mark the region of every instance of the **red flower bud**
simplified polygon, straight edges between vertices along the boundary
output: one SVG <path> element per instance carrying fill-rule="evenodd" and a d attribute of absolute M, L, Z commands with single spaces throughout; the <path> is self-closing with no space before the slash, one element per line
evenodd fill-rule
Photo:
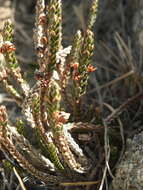
<path fill-rule="evenodd" d="M 90 72 L 94 72 L 97 68 L 91 65 L 90 64 L 87 68 L 87 71 Z"/>

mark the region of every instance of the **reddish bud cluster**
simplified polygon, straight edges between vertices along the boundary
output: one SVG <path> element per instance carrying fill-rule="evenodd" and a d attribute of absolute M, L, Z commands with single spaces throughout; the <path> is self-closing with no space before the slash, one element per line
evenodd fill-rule
<path fill-rule="evenodd" d="M 56 111 L 54 114 L 54 118 L 56 119 L 57 123 L 66 123 L 68 120 L 70 116 L 70 113 L 67 113 L 63 111 Z"/>
<path fill-rule="evenodd" d="M 48 86 L 50 81 L 49 78 L 50 80 L 50 74 L 42 72 L 43 71 L 35 71 L 34 76 L 35 74 L 35 79 L 41 82 L 41 87 L 43 88 Z"/>
<path fill-rule="evenodd" d="M 46 36 L 43 36 L 40 40 L 42 44 L 45 44 L 43 45 L 47 44 L 48 41 Z"/>
<path fill-rule="evenodd" d="M 0 106 L 0 123 L 3 123 L 7 121 L 6 109 L 5 106 Z"/>
<path fill-rule="evenodd" d="M 79 81 L 81 79 L 81 75 L 78 73 L 79 63 L 77 62 L 73 63 L 72 64 L 71 62 L 70 67 L 73 68 L 73 78 L 75 81 Z M 91 65 L 88 65 L 87 70 L 87 72 L 94 72 L 97 68 Z"/>
<path fill-rule="evenodd" d="M 73 62 L 75 63 L 71 63 L 70 66 L 72 68 L 73 68 L 72 76 L 73 80 L 79 81 L 81 78 L 81 77 L 78 72 L 79 64 L 78 62 Z"/>
<path fill-rule="evenodd" d="M 77 62 L 73 63 L 72 62 L 71 67 L 75 70 L 77 70 L 79 66 L 79 63 Z"/>
<path fill-rule="evenodd" d="M 16 50 L 15 46 L 9 42 L 10 43 L 6 43 L 6 42 L 2 44 L 0 48 L 0 53 L 3 53 L 1 54 L 8 52 L 8 53 Z"/>
<path fill-rule="evenodd" d="M 40 19 L 39 23 L 43 25 L 46 24 L 47 20 L 46 16 L 41 16 Z"/>
<path fill-rule="evenodd" d="M 94 72 L 97 68 L 91 65 L 90 64 L 87 68 L 87 71 L 90 72 Z"/>
<path fill-rule="evenodd" d="M 81 76 L 79 75 L 75 75 L 74 78 L 75 81 L 79 81 L 81 78 Z"/>

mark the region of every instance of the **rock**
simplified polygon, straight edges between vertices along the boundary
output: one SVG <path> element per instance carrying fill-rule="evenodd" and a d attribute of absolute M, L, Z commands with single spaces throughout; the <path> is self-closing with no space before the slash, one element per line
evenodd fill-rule
<path fill-rule="evenodd" d="M 142 190 L 143 188 L 143 132 L 142 132 L 139 134 L 134 136 L 133 140 L 129 139 L 127 141 L 127 148 L 125 153 L 121 162 L 118 166 L 116 171 L 116 175 L 115 178 L 112 183 L 111 189 L 114 190 Z"/>

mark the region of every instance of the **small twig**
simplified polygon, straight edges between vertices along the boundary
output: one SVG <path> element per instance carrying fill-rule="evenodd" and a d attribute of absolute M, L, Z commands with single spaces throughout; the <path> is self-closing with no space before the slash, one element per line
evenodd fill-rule
<path fill-rule="evenodd" d="M 134 71 L 132 70 L 120 76 L 109 82 L 105 84 L 100 86 L 100 89 L 108 87 L 120 81 L 121 80 L 122 80 L 128 77 L 133 74 L 134 74 Z"/>
<path fill-rule="evenodd" d="M 15 190 L 21 190 L 21 187 L 19 183 Z"/>
<path fill-rule="evenodd" d="M 65 183 L 67 182 L 63 183 L 60 183 L 61 186 L 79 186 L 92 185 L 100 183 L 100 179 L 99 181 L 94 181 L 80 182 L 71 182 L 67 183 L 69 182 Z"/>
<path fill-rule="evenodd" d="M 105 166 L 103 175 L 101 183 L 99 190 L 102 190 L 103 188 L 103 187 L 105 180 L 107 172 L 107 166 Z"/>
<path fill-rule="evenodd" d="M 104 130 L 104 126 L 99 124 L 97 125 L 85 123 L 79 122 L 80 123 L 76 123 L 70 124 L 72 125 L 68 128 L 68 132 L 69 131 L 72 133 L 89 132 L 93 132 L 94 131 L 96 133 L 102 133 Z"/>
<path fill-rule="evenodd" d="M 109 82 L 98 87 L 98 89 L 97 88 L 97 87 L 87 93 L 87 94 L 91 94 L 97 91 L 97 90 L 101 90 L 101 89 L 106 88 L 112 85 L 113 85 L 118 82 L 128 77 L 129 77 L 129 76 L 134 74 L 134 71 L 132 70 L 120 76 L 113 80 L 109 81 Z"/>
<path fill-rule="evenodd" d="M 94 178 L 96 173 L 97 173 L 97 172 L 99 168 L 100 166 L 101 168 L 101 164 L 102 164 L 104 160 L 104 156 L 102 156 L 96 166 L 91 172 L 90 176 L 89 177 L 90 180 Z M 86 186 L 86 189 L 84 190 L 90 190 L 90 185 Z"/>
<path fill-rule="evenodd" d="M 108 150 L 109 146 L 108 131 L 108 129 L 106 124 L 107 123 L 103 121 L 105 127 L 104 134 L 104 142 L 105 142 L 104 146 L 105 152 L 105 158 L 107 163 L 108 161 L 110 156 L 110 152 L 108 151 L 109 149 Z M 102 190 L 104 185 L 107 174 L 108 168 L 106 163 L 104 170 L 103 175 L 100 186 L 99 190 Z"/>
<path fill-rule="evenodd" d="M 122 158 L 125 151 L 125 140 L 123 130 L 123 125 L 120 119 L 118 118 L 117 120 L 119 124 L 121 137 L 122 141 L 122 148 L 118 159 L 113 169 L 111 170 L 115 170 L 117 165 L 119 164 Z"/>
<path fill-rule="evenodd" d="M 120 133 L 122 141 L 122 148 L 120 154 L 120 155 L 116 164 L 112 170 L 114 170 L 116 167 L 117 163 L 119 163 L 123 155 L 125 148 L 125 141 L 124 136 L 123 125 L 120 119 L 121 118 L 117 118 L 118 124 L 119 122 Z M 112 106 L 106 103 L 103 104 L 113 113 L 115 110 Z"/>
<path fill-rule="evenodd" d="M 9 189 L 11 190 L 13 185 L 14 178 L 15 176 L 13 172 L 10 173 L 9 185 Z"/>
<path fill-rule="evenodd" d="M 104 135 L 104 139 L 105 145 L 104 143 L 105 151 L 105 162 L 109 173 L 112 178 L 114 178 L 113 174 L 112 173 L 109 165 L 110 155 L 110 145 L 109 141 L 108 128 L 106 123 L 104 122 L 105 131 Z"/>
<path fill-rule="evenodd" d="M 22 190 L 26 190 L 26 188 L 22 180 L 15 167 L 13 167 L 13 170 L 19 182 L 22 189 Z"/>
<path fill-rule="evenodd" d="M 133 103 L 138 101 L 143 98 L 143 90 L 142 90 L 134 96 L 130 98 L 117 108 L 113 111 L 115 112 L 113 112 L 108 116 L 105 118 L 105 122 L 109 123 L 110 122 L 115 118 L 119 116 L 126 107 Z"/>

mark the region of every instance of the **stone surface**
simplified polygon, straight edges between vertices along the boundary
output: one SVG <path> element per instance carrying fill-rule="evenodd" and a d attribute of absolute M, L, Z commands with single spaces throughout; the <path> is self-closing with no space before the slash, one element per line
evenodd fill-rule
<path fill-rule="evenodd" d="M 142 190 L 143 188 L 143 132 L 142 132 L 139 134 L 134 136 L 133 140 L 129 139 L 127 141 L 127 146 L 126 151 L 123 158 L 121 162 L 118 166 L 116 171 L 116 175 L 114 180 L 113 180 L 111 189 L 114 190 Z"/>

